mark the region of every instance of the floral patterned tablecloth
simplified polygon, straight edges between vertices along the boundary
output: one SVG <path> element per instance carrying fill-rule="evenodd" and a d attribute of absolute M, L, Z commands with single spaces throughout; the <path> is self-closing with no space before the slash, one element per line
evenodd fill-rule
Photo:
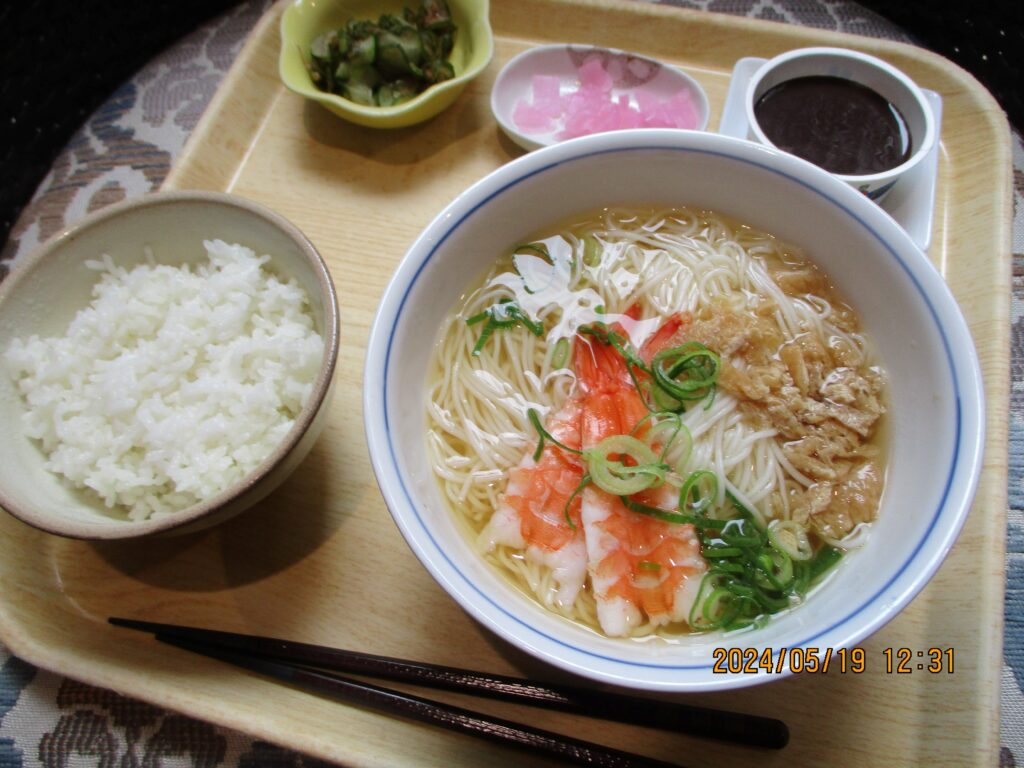
<path fill-rule="evenodd" d="M 196 31 L 160 55 L 119 88 L 82 127 L 57 160 L 28 208 L 23 212 L 0 258 L 0 273 L 40 243 L 89 212 L 122 199 L 138 196 L 159 187 L 251 29 L 270 5 L 269 0 L 249 0 Z M 42 768 L 170 766 L 259 768 L 263 766 L 312 766 L 324 763 L 235 733 L 34 668 L 10 654 L 0 644 L 0 768 Z M 1024 483 L 1024 255 L 1024 145 L 1014 133 L 1015 214 L 1013 236 L 1012 370 L 1005 643 L 1002 682 L 1001 765 L 1024 765 Z M 909 41 L 908 36 L 880 17 L 850 1 L 833 0 L 673 0 L 677 5 L 845 32 Z"/>

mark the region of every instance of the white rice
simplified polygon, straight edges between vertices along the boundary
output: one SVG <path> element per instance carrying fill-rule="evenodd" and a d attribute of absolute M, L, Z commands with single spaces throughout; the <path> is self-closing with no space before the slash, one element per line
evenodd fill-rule
<path fill-rule="evenodd" d="M 204 242 L 210 262 L 193 269 L 149 263 L 126 271 L 106 256 L 87 265 L 101 273 L 89 307 L 79 312 L 62 337 L 14 339 L 4 359 L 26 402 L 24 431 L 40 442 L 49 468 L 77 487 L 92 489 L 109 508 L 124 511 L 133 521 L 167 515 L 214 496 L 254 469 L 284 438 L 311 392 L 324 352 L 323 340 L 315 329 L 306 292 L 293 281 L 283 282 L 262 268 L 271 256 L 257 257 L 251 249 L 217 240 Z"/>

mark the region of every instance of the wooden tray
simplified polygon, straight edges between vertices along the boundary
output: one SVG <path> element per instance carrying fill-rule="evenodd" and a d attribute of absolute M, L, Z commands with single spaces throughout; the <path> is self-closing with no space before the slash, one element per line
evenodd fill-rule
<path fill-rule="evenodd" d="M 976 503 L 960 540 L 931 584 L 896 620 L 865 642 L 867 673 L 798 676 L 745 690 L 690 697 L 696 703 L 783 717 L 792 727 L 792 744 L 780 754 L 760 752 L 500 704 L 476 704 L 488 711 L 691 766 L 757 761 L 761 765 L 995 764 L 997 760 L 1007 456 L 1011 170 L 1008 124 L 992 98 L 970 77 L 940 57 L 910 46 L 777 24 L 647 5 L 541 0 L 495 2 L 496 60 L 453 107 L 429 123 L 392 133 L 351 126 L 283 89 L 276 76 L 280 4 L 262 20 L 219 91 L 165 187 L 228 190 L 261 201 L 298 223 L 325 255 L 339 290 L 342 324 L 339 385 L 329 425 L 307 461 L 277 493 L 243 516 L 201 535 L 131 544 L 99 545 L 54 538 L 0 514 L 0 636 L 14 653 L 39 666 L 352 766 L 522 764 L 524 756 L 511 750 L 347 707 L 172 649 L 104 623 L 113 614 L 286 637 L 505 673 L 558 679 L 562 674 L 514 651 L 470 620 L 431 579 L 400 538 L 374 482 L 363 436 L 360 394 L 365 344 L 378 297 L 410 241 L 460 190 L 521 152 L 501 135 L 488 110 L 489 91 L 501 64 L 529 45 L 562 41 L 627 48 L 682 65 L 707 88 L 716 127 L 735 60 L 813 44 L 845 45 L 885 57 L 945 100 L 936 219 L 931 256 L 949 280 L 975 334 L 986 379 L 988 402 L 987 458 Z M 882 648 L 954 647 L 955 673 L 886 675 Z"/>

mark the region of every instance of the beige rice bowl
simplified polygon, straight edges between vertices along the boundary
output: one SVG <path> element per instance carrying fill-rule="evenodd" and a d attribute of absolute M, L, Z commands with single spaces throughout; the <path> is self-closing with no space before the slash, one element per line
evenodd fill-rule
<path fill-rule="evenodd" d="M 117 266 L 108 255 L 85 263 L 97 276 L 91 304 L 77 313 L 63 335 L 19 337 L 0 348 L 4 369 L 24 399 L 23 430 L 45 453 L 45 466 L 72 487 L 96 496 L 112 516 L 137 521 L 163 518 L 211 498 L 246 477 L 283 441 L 313 391 L 326 348 L 315 326 L 308 294 L 295 280 L 281 280 L 263 267 L 272 259 L 239 245 L 204 240 L 208 261 L 171 267 L 148 260 L 129 269 Z"/>

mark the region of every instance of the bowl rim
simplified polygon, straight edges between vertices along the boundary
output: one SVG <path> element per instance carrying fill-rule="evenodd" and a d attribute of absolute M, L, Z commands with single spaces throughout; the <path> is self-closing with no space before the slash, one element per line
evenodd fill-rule
<path fill-rule="evenodd" d="M 522 156 L 475 183 L 453 201 L 424 230 L 408 250 L 383 295 L 368 343 L 364 383 L 364 424 L 373 468 L 387 506 L 407 543 L 434 578 L 471 616 L 502 638 L 542 660 L 566 670 L 605 683 L 666 692 L 688 692 L 733 689 L 784 678 L 793 672 L 787 666 L 781 674 L 758 675 L 712 674 L 711 664 L 671 664 L 625 660 L 577 646 L 564 638 L 551 637 L 517 617 L 462 574 L 425 523 L 398 465 L 393 445 L 388 408 L 387 373 L 392 341 L 406 296 L 432 256 L 461 223 L 493 198 L 525 179 L 564 164 L 598 154 L 638 150 L 670 149 L 723 155 L 781 175 L 842 208 L 867 228 L 911 279 L 930 312 L 945 349 L 951 380 L 956 386 L 956 429 L 951 442 L 951 464 L 942 495 L 926 528 L 905 561 L 883 587 L 814 636 L 801 639 L 799 645 L 820 655 L 832 649 L 851 647 L 892 620 L 930 580 L 955 541 L 970 510 L 982 466 L 985 425 L 983 386 L 979 362 L 967 324 L 950 290 L 933 264 L 891 217 L 843 181 L 802 159 L 746 140 L 706 133 L 653 129 L 638 129 L 577 138 Z M 728 639 L 728 645 L 742 645 L 743 636 Z"/>
<path fill-rule="evenodd" d="M 303 6 L 314 6 L 318 4 L 307 0 L 293 0 L 282 13 L 279 25 L 281 48 L 278 60 L 278 75 L 282 83 L 292 92 L 345 113 L 359 116 L 368 121 L 378 119 L 382 121 L 419 110 L 436 98 L 455 89 L 460 89 L 477 76 L 491 63 L 494 51 L 494 38 L 489 16 L 489 0 L 472 0 L 480 5 L 481 16 L 474 20 L 473 29 L 480 29 L 485 47 L 485 51 L 478 65 L 467 69 L 449 80 L 430 86 L 410 100 L 388 107 L 362 105 L 335 94 L 319 90 L 307 76 L 304 80 L 297 80 L 289 75 L 286 63 L 292 54 L 290 48 L 292 43 L 298 44 L 286 29 L 295 15 L 301 12 Z"/>
<path fill-rule="evenodd" d="M 767 60 L 758 67 L 751 77 L 744 91 L 744 107 L 750 129 L 760 143 L 777 150 L 776 145 L 765 135 L 755 115 L 753 96 L 762 80 L 775 68 L 795 60 L 816 58 L 852 61 L 882 72 L 907 91 L 921 110 L 925 125 L 924 135 L 919 145 L 904 162 L 887 170 L 869 174 L 831 174 L 847 183 L 854 185 L 876 185 L 897 180 L 924 160 L 938 140 L 935 116 L 927 99 L 919 86 L 907 75 L 896 67 L 877 57 L 851 49 L 836 47 L 817 46 L 793 49 Z"/>
<path fill-rule="evenodd" d="M 34 528 L 63 537 L 87 540 L 113 540 L 145 536 L 183 527 L 216 512 L 220 507 L 253 488 L 275 468 L 296 446 L 312 423 L 328 395 L 338 358 L 340 318 L 335 288 L 325 261 L 306 235 L 282 215 L 255 201 L 230 193 L 196 190 L 153 191 L 140 197 L 115 203 L 93 212 L 69 225 L 40 245 L 17 264 L 0 284 L 0 307 L 17 288 L 58 249 L 70 245 L 81 233 L 115 219 L 148 208 L 197 203 L 237 208 L 267 221 L 287 235 L 298 247 L 316 280 L 324 308 L 323 336 L 324 354 L 310 397 L 285 437 L 263 461 L 241 480 L 209 499 L 162 518 L 139 521 L 94 522 L 86 521 L 62 521 L 50 515 L 41 516 L 12 502 L 0 487 L 0 508 Z"/>
<path fill-rule="evenodd" d="M 517 54 L 502 67 L 495 79 L 489 101 L 492 115 L 503 131 L 521 147 L 532 150 L 560 143 L 566 140 L 539 141 L 530 134 L 522 133 L 506 116 L 501 106 L 500 98 L 508 80 L 515 71 L 531 59 L 553 52 L 564 51 L 600 51 L 655 63 L 662 69 L 667 71 L 687 87 L 693 97 L 701 118 L 700 125 L 690 130 L 706 131 L 710 121 L 710 103 L 705 88 L 680 66 L 669 63 L 655 57 L 628 50 L 599 45 L 568 43 L 553 43 L 533 46 Z"/>

